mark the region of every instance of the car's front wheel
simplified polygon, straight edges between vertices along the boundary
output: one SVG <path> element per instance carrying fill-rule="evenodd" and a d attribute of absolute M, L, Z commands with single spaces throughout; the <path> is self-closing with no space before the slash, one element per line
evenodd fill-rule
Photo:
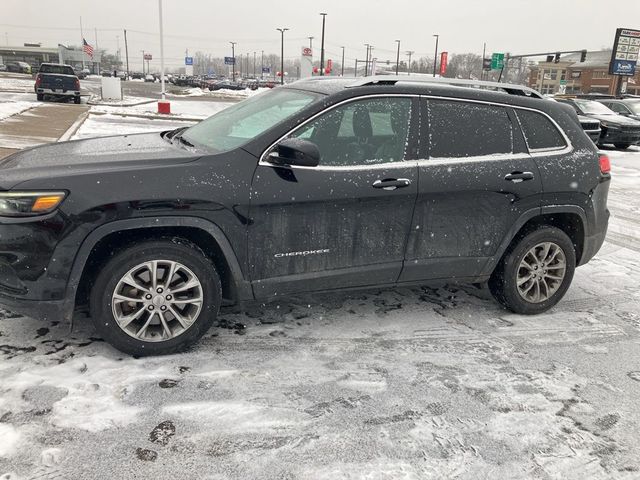
<path fill-rule="evenodd" d="M 217 317 L 221 301 L 221 284 L 214 265 L 197 246 L 182 240 L 169 239 L 147 242 L 124 249 L 107 262 L 101 270 L 92 289 L 90 302 L 91 314 L 95 328 L 104 339 L 116 348 L 126 353 L 139 356 L 175 353 L 181 351 L 198 341 L 207 331 Z"/>
<path fill-rule="evenodd" d="M 560 229 L 549 226 L 543 226 L 526 234 L 512 244 L 501 260 L 490 278 L 489 287 L 495 299 L 511 311 L 522 314 L 535 314 L 544 312 L 559 302 L 569 287 L 573 277 L 576 261 L 575 250 L 571 239 Z"/>

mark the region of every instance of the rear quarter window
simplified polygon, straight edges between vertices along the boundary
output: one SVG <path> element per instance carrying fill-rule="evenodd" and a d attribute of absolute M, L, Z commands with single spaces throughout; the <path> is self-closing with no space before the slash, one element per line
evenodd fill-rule
<path fill-rule="evenodd" d="M 530 150 L 548 150 L 561 149 L 567 146 L 566 141 L 558 129 L 549 118 L 542 114 L 534 111 L 516 109 L 516 114 L 520 123 L 525 140 Z"/>

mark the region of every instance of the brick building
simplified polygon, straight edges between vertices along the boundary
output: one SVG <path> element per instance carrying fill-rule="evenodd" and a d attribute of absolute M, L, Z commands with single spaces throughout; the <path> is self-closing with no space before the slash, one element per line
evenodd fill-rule
<path fill-rule="evenodd" d="M 528 85 L 544 94 L 551 94 L 558 93 L 561 89 L 561 81 L 566 81 L 565 88 L 566 94 L 579 93 L 591 93 L 614 94 L 617 77 L 608 74 L 611 50 L 593 51 L 587 52 L 586 62 L 580 62 L 581 53 L 570 54 L 561 56 L 558 63 L 544 61 L 532 66 Z M 627 82 L 627 93 L 631 94 L 640 95 L 640 65 L 634 77 L 624 77 Z"/>

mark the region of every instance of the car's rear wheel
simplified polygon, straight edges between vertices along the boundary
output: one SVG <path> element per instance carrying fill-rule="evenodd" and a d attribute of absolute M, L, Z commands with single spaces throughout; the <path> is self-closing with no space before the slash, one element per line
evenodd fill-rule
<path fill-rule="evenodd" d="M 80 104 L 81 102 L 81 97 L 77 96 L 79 97 L 74 97 L 74 103 L 76 104 Z"/>
<path fill-rule="evenodd" d="M 574 247 L 570 238 L 560 229 L 549 226 L 543 226 L 522 236 L 510 246 L 493 273 L 489 282 L 490 291 L 497 301 L 513 312 L 523 314 L 535 314 L 543 312 L 557 304 L 570 286 L 574 273 L 576 260 Z"/>
<path fill-rule="evenodd" d="M 614 146 L 619 149 L 626 149 L 630 147 L 632 145 L 629 143 L 614 143 Z"/>
<path fill-rule="evenodd" d="M 147 242 L 127 248 L 113 257 L 101 270 L 93 287 L 90 300 L 91 314 L 95 328 L 104 339 L 116 348 L 126 353 L 139 356 L 175 353 L 181 351 L 198 341 L 208 330 L 217 316 L 221 301 L 221 284 L 214 265 L 197 246 L 185 241 L 179 241 L 169 240 Z"/>
<path fill-rule="evenodd" d="M 43 101 L 44 99 L 44 95 L 42 94 L 37 94 L 36 97 L 37 97 L 37 101 Z"/>

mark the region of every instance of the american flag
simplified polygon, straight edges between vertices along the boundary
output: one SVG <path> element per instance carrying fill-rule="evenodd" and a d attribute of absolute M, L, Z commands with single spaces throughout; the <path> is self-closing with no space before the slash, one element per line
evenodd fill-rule
<path fill-rule="evenodd" d="M 92 58 L 93 58 L 94 49 L 93 48 L 86 40 L 86 39 L 83 38 L 83 50 L 86 54 Z"/>

